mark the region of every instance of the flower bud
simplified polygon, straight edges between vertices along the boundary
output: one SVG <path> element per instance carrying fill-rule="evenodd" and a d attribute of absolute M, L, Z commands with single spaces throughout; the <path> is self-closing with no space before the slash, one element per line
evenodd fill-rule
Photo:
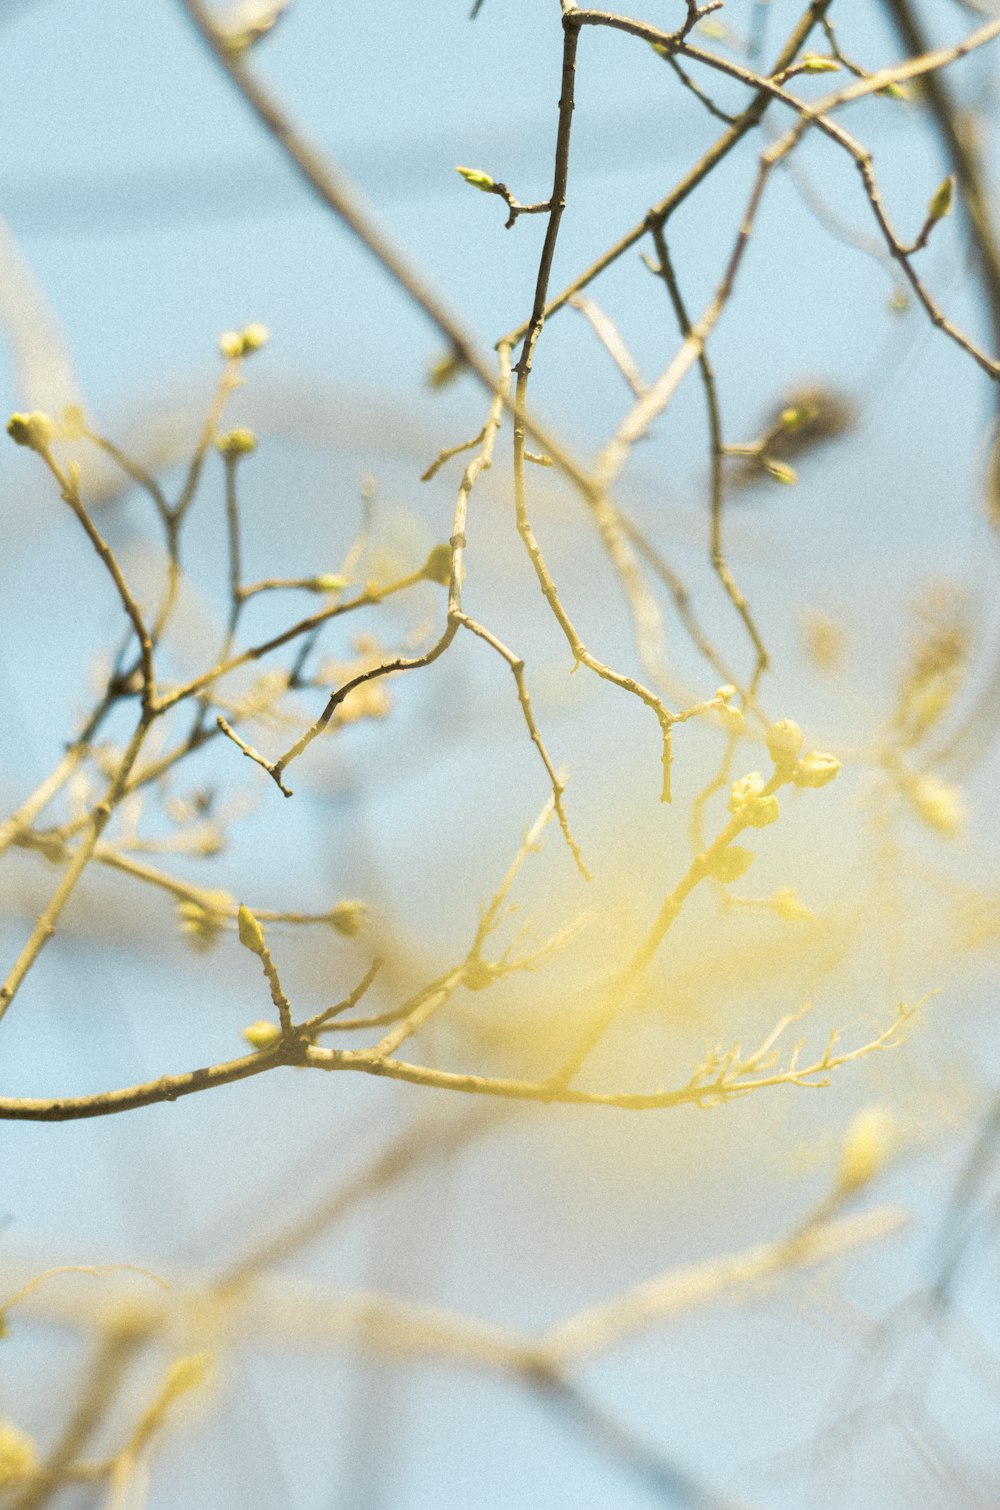
<path fill-rule="evenodd" d="M 242 1029 L 242 1037 L 254 1049 L 261 1052 L 271 1049 L 281 1040 L 281 1029 L 277 1024 L 264 1020 L 259 1020 Z"/>
<path fill-rule="evenodd" d="M 246 355 L 258 350 L 268 343 L 269 337 L 269 332 L 266 326 L 258 322 L 253 322 L 245 327 L 241 335 L 242 354 Z"/>
<path fill-rule="evenodd" d="M 730 884 L 738 880 L 748 871 L 755 857 L 753 852 L 739 845 L 730 845 L 716 856 L 710 867 L 710 874 L 724 884 Z"/>
<path fill-rule="evenodd" d="M 765 781 L 759 772 L 754 772 L 733 782 L 730 790 L 729 811 L 747 825 L 753 827 L 765 827 L 777 820 L 780 815 L 780 807 L 776 796 L 764 793 Z"/>
<path fill-rule="evenodd" d="M 769 754 L 776 767 L 785 767 L 795 761 L 802 747 L 804 736 L 798 724 L 789 719 L 782 719 L 770 726 L 766 736 L 766 743 Z"/>
<path fill-rule="evenodd" d="M 7 433 L 15 443 L 41 453 L 48 450 L 55 433 L 55 427 L 49 416 L 39 411 L 33 411 L 27 414 L 19 413 L 12 414 L 7 425 Z"/>
<path fill-rule="evenodd" d="M 819 788 L 825 786 L 835 779 L 841 768 L 839 760 L 830 753 L 815 751 L 811 751 L 796 763 L 791 778 L 795 785 L 804 788 Z"/>
<path fill-rule="evenodd" d="M 848 1128 L 841 1151 L 837 1185 L 838 1193 L 845 1195 L 853 1193 L 871 1181 L 885 1162 L 891 1150 L 894 1129 L 891 1113 L 883 1107 L 868 1107 L 858 1113 Z"/>
<path fill-rule="evenodd" d="M 791 886 L 777 888 L 770 899 L 770 906 L 779 917 L 788 922 L 817 922 L 816 914 L 802 903 Z"/>
<path fill-rule="evenodd" d="M 444 586 L 449 586 L 451 581 L 452 553 L 451 547 L 446 544 L 439 544 L 431 550 L 422 569 L 422 575 L 428 580 Z"/>
<path fill-rule="evenodd" d="M 334 930 L 346 937 L 352 937 L 358 934 L 364 926 L 367 912 L 367 904 L 358 900 L 344 900 L 334 906 L 329 915 L 329 921 Z"/>
<path fill-rule="evenodd" d="M 217 436 L 216 445 L 221 454 L 228 458 L 234 458 L 252 453 L 257 448 L 257 438 L 253 431 L 241 427 Z"/>
<path fill-rule="evenodd" d="M 0 1488 L 17 1484 L 39 1471 L 40 1464 L 35 1440 L 9 1420 L 2 1420 L 0 1424 Z"/>

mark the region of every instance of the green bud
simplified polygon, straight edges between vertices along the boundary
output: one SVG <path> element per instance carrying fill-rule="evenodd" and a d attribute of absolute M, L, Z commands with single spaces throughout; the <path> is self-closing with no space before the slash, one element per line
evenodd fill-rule
<path fill-rule="evenodd" d="M 806 403 L 800 403 L 789 406 L 782 410 L 779 419 L 780 427 L 787 433 L 795 433 L 817 418 L 819 412 L 816 404 Z"/>
<path fill-rule="evenodd" d="M 422 575 L 428 580 L 449 587 L 451 580 L 452 556 L 451 546 L 445 544 L 439 544 L 433 548 L 429 554 L 422 570 Z"/>
<path fill-rule="evenodd" d="M 467 183 L 483 192 L 493 192 L 495 185 L 495 181 L 490 175 L 480 170 L 457 165 L 455 170 Z"/>
<path fill-rule="evenodd" d="M 953 175 L 948 175 L 937 188 L 929 203 L 928 210 L 928 218 L 935 221 L 945 218 L 950 213 L 953 203 L 955 180 Z"/>
<path fill-rule="evenodd" d="M 331 574 L 323 574 L 310 579 L 310 590 L 317 592 L 329 593 L 341 591 L 348 585 L 349 579 L 341 575 Z"/>
<path fill-rule="evenodd" d="M 785 463 L 768 456 L 761 457 L 761 463 L 765 471 L 775 480 L 784 485 L 795 485 L 798 480 L 798 475 L 792 467 Z"/>
<path fill-rule="evenodd" d="M 238 933 L 241 944 L 247 949 L 259 957 L 264 956 L 266 949 L 264 931 L 259 921 L 245 905 L 241 904 L 238 911 Z"/>
<path fill-rule="evenodd" d="M 835 59 L 811 53 L 807 53 L 802 56 L 797 66 L 797 71 L 816 74 L 840 71 L 840 65 Z"/>
<path fill-rule="evenodd" d="M 426 380 L 427 386 L 433 390 L 438 390 L 450 385 L 457 377 L 465 364 L 455 351 L 449 351 L 434 361 L 428 370 Z"/>

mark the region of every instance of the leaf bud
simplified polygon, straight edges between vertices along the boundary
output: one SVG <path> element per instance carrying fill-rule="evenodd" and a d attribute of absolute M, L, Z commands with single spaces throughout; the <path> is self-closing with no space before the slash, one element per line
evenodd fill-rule
<path fill-rule="evenodd" d="M 928 206 L 928 219 L 935 221 L 943 219 L 950 213 L 953 203 L 955 180 L 953 175 L 948 175 L 941 183 L 932 196 Z"/>
<path fill-rule="evenodd" d="M 450 350 L 432 362 L 427 372 L 426 381 L 428 387 L 433 390 L 438 390 L 448 386 L 458 377 L 465 364 L 461 356 L 455 350 Z"/>
<path fill-rule="evenodd" d="M 265 936 L 261 924 L 251 911 L 245 905 L 241 904 L 238 911 L 238 931 L 240 942 L 245 948 L 259 957 L 263 956 L 266 952 Z"/>
<path fill-rule="evenodd" d="M 467 183 L 483 192 L 493 192 L 495 185 L 495 180 L 488 174 L 481 170 L 457 165 L 455 170 Z"/>
<path fill-rule="evenodd" d="M 798 475 L 791 466 L 770 456 L 761 457 L 761 463 L 764 469 L 775 481 L 788 486 L 795 485 L 798 481 Z"/>

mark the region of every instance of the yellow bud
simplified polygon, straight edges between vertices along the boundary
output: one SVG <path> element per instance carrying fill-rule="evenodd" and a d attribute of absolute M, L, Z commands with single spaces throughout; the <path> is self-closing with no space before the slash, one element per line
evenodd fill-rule
<path fill-rule="evenodd" d="M 337 904 L 329 913 L 329 921 L 334 930 L 347 937 L 352 937 L 359 933 L 364 926 L 367 912 L 367 904 L 358 900 L 344 900 Z"/>
<path fill-rule="evenodd" d="M 422 575 L 428 580 L 449 587 L 451 579 L 452 554 L 451 547 L 446 544 L 439 544 L 433 548 L 429 554 L 422 570 Z"/>
<path fill-rule="evenodd" d="M 803 788 L 821 788 L 835 779 L 842 766 L 835 756 L 826 752 L 812 751 L 796 763 L 792 776 L 794 784 Z"/>
<path fill-rule="evenodd" d="M 960 790 L 930 773 L 921 773 L 906 780 L 903 790 L 915 810 L 928 825 L 947 838 L 955 838 L 961 830 L 966 814 Z"/>
<path fill-rule="evenodd" d="M 791 886 L 777 888 L 770 899 L 770 906 L 779 917 L 788 922 L 816 922 L 816 914 L 801 902 Z"/>
<path fill-rule="evenodd" d="M 265 938 L 263 929 L 259 921 L 246 906 L 241 904 L 238 910 L 238 933 L 241 944 L 251 952 L 260 957 L 266 952 Z"/>
<path fill-rule="evenodd" d="M 766 744 L 770 757 L 776 766 L 787 766 L 797 758 L 802 747 L 804 736 L 800 726 L 791 719 L 781 719 L 771 726 L 766 736 Z"/>
<path fill-rule="evenodd" d="M 216 445 L 221 454 L 230 458 L 234 458 L 252 453 L 257 448 L 257 439 L 255 433 L 246 428 L 237 428 L 223 434 L 218 435 L 216 439 Z"/>
<path fill-rule="evenodd" d="M 485 989 L 492 984 L 495 975 L 494 966 L 478 957 L 469 962 L 464 968 L 463 977 L 463 983 L 467 989 L 474 991 Z"/>
<path fill-rule="evenodd" d="M 258 350 L 268 343 L 269 337 L 269 332 L 266 326 L 258 322 L 253 322 L 245 327 L 241 335 L 242 354 L 248 354 Z"/>
<path fill-rule="evenodd" d="M 40 1466 L 36 1444 L 33 1438 L 8 1420 L 0 1421 L 0 1487 L 16 1484 L 37 1472 Z"/>
<path fill-rule="evenodd" d="M 178 1396 L 199 1386 L 207 1379 L 212 1363 L 212 1355 L 205 1351 L 174 1359 L 168 1369 L 162 1397 L 172 1400 Z"/>
<path fill-rule="evenodd" d="M 798 475 L 792 467 L 785 463 L 770 457 L 766 456 L 761 458 L 763 468 L 773 479 L 784 485 L 795 485 L 798 480 Z"/>
<path fill-rule="evenodd" d="M 219 348 L 222 355 L 228 360 L 235 360 L 243 355 L 243 338 L 241 334 L 233 331 L 226 331 L 219 337 Z"/>
<path fill-rule="evenodd" d="M 12 414 L 7 425 L 7 433 L 15 443 L 43 454 L 47 452 L 55 433 L 55 427 L 49 416 L 39 411 L 34 411 L 28 414 L 18 413 Z"/>
<path fill-rule="evenodd" d="M 86 429 L 86 421 L 83 408 L 77 404 L 71 404 L 64 407 L 62 417 L 62 432 L 67 439 L 77 439 L 81 437 Z"/>
<path fill-rule="evenodd" d="M 755 857 L 752 851 L 737 845 L 730 845 L 716 856 L 710 867 L 710 874 L 726 885 L 738 880 L 748 871 Z"/>
<path fill-rule="evenodd" d="M 764 793 L 765 781 L 759 772 L 754 772 L 733 782 L 730 790 L 729 811 L 749 827 L 763 827 L 775 822 L 780 817 L 780 807 L 776 796 Z"/>
<path fill-rule="evenodd" d="M 859 1112 L 848 1128 L 841 1151 L 837 1184 L 838 1192 L 843 1195 L 851 1194 L 870 1182 L 882 1167 L 891 1151 L 894 1140 L 894 1125 L 891 1113 L 884 1107 L 868 1107 Z"/>
<path fill-rule="evenodd" d="M 258 1020 L 242 1030 L 242 1036 L 247 1043 L 257 1051 L 265 1051 L 274 1047 L 281 1040 L 281 1029 L 275 1023 L 264 1020 Z"/>
<path fill-rule="evenodd" d="M 341 591 L 348 585 L 348 578 L 341 575 L 331 574 L 322 574 L 311 579 L 309 586 L 311 591 L 329 593 Z"/>

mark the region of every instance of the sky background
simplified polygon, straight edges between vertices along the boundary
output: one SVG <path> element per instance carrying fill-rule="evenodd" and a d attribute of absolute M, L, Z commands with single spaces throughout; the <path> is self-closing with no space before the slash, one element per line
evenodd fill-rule
<path fill-rule="evenodd" d="M 536 1329 L 659 1271 L 783 1233 L 823 1194 L 850 1111 L 873 1098 L 897 1104 L 912 1146 L 877 1189 L 915 1213 L 907 1237 L 869 1259 L 637 1340 L 586 1370 L 586 1393 L 644 1441 L 718 1491 L 765 1507 L 975 1504 L 955 1465 L 989 1470 L 998 1360 L 987 1350 L 996 1260 L 978 1252 L 962 1293 L 978 1364 L 937 1356 L 923 1394 L 938 1451 L 916 1452 L 894 1402 L 847 1423 L 863 1324 L 923 1283 L 976 1110 L 997 1080 L 989 954 L 960 971 L 927 893 L 911 926 L 901 988 L 948 987 L 905 1057 L 864 1066 L 839 1100 L 792 1090 L 719 1109 L 638 1120 L 528 1107 L 367 1205 L 296 1257 L 287 1272 L 336 1288 L 382 1288 L 517 1328 Z M 424 382 L 441 340 L 294 177 L 197 41 L 178 4 L 11 0 L 0 11 L 0 213 L 7 225 L 0 306 L 15 338 L 0 346 L 0 385 L 8 411 L 35 404 L 13 355 L 27 295 L 18 255 L 45 297 L 88 411 L 106 432 L 140 449 L 164 412 L 194 433 L 218 375 L 217 334 L 261 319 L 271 334 L 229 411 L 263 442 L 247 473 L 248 575 L 335 570 L 356 531 L 362 478 L 378 478 L 375 564 L 416 563 L 449 532 L 456 471 L 417 482 L 439 448 L 477 432 L 485 406 L 470 380 L 436 394 Z M 981 501 L 993 402 L 983 374 L 915 312 L 894 314 L 885 267 L 828 235 L 784 175 L 771 183 L 731 309 L 711 341 L 730 436 L 748 439 L 795 386 L 822 380 L 859 407 L 852 436 L 802 466 L 798 486 L 755 488 L 731 509 L 731 557 L 776 657 L 767 706 L 845 754 L 872 736 L 906 645 L 905 605 L 929 579 L 962 582 L 982 633 L 969 705 L 991 676 L 997 550 Z M 529 312 L 543 217 L 503 230 L 503 206 L 460 182 L 457 162 L 487 170 L 527 202 L 547 194 L 559 83 L 559 7 L 536 0 L 487 0 L 474 25 L 458 0 L 422 7 L 297 0 L 253 63 L 487 348 Z M 211 1416 L 171 1438 L 154 1465 L 150 1504 L 401 1510 L 669 1504 L 545 1402 L 510 1383 L 430 1363 L 256 1348 L 248 1340 L 222 1369 Z M 504 667 L 461 642 L 442 673 L 400 686 L 389 725 L 359 728 L 298 777 L 295 803 L 252 781 L 255 806 L 205 880 L 282 907 L 319 907 L 345 895 L 371 900 L 375 935 L 402 941 L 406 972 L 422 978 L 455 959 L 547 793 Z M 425 1112 L 420 1094 L 406 1087 L 284 1072 L 128 1117 L 57 1126 L 6 1123 L 0 1149 L 8 1271 L 124 1259 L 162 1269 L 219 1265 L 294 1217 Z M 231 948 L 195 956 L 175 934 L 169 907 L 96 876 L 4 1025 L 3 1094 L 80 1093 L 238 1054 L 240 1026 L 267 1012 L 253 960 Z M 634 932 L 719 742 L 710 731 L 682 731 L 674 812 L 656 806 L 657 741 L 644 713 L 567 674 L 567 655 L 534 602 L 510 523 L 507 475 L 499 466 L 476 495 L 473 518 L 488 569 L 469 579 L 471 610 L 501 631 L 512 613 L 553 757 L 571 771 L 571 815 L 598 874 L 585 897 L 555 836 L 532 868 L 523 899 L 540 926 L 579 909 Z M 48 770 L 85 702 L 93 657 L 119 633 L 117 610 L 33 457 L 1 454 L 0 789 L 9 808 Z M 582 39 L 570 191 L 553 279 L 559 288 L 666 192 L 720 130 L 641 43 L 595 30 Z M 690 380 L 626 474 L 622 497 L 689 579 L 707 624 L 748 674 L 750 659 L 706 566 L 705 447 L 700 389 Z M 567 311 L 545 331 L 533 386 L 538 410 L 588 459 L 627 406 L 628 394 L 580 316 Z M 717 1007 L 751 1038 L 769 1020 L 782 969 L 751 979 L 719 948 L 708 911 L 696 913 L 669 984 L 682 1063 L 697 1059 Z M 620 603 L 573 498 L 552 474 L 538 474 L 536 517 L 563 593 L 608 660 L 633 654 Z M 803 802 L 771 883 L 802 874 L 835 919 L 878 890 L 861 842 L 867 787 L 849 785 L 853 828 Z M 914 106 L 873 99 L 850 110 L 897 224 L 917 230 L 946 165 Z M 703 308 L 723 269 L 756 166 L 757 140 L 744 145 L 671 222 L 670 247 L 691 310 Z M 52 1406 L 77 1376 L 80 1343 L 69 1331 L 26 1325 L 11 1336 L 0 1411 L 47 1439 Z M 633 253 L 594 289 L 650 377 L 677 346 L 670 311 Z M 909 831 L 916 864 L 994 889 L 996 754 L 988 748 L 968 778 L 973 821 L 957 850 Z M 278 937 L 293 988 L 320 1003 L 364 972 L 367 942 Z M 850 1032 L 884 1017 L 887 972 L 880 934 L 836 977 L 821 1006 Z M 987 339 L 956 215 L 938 228 L 921 268 L 951 315 Z M 839 618 L 852 644 L 844 686 L 821 685 L 801 655 L 801 615 L 816 607 Z M 33 855 L 9 855 L 0 940 L 12 957 L 51 877 Z M 824 142 L 808 142 L 800 161 L 847 223 L 871 234 L 857 175 Z M 143 580 L 149 522 L 139 499 L 123 497 L 98 515 L 125 563 Z M 873 68 L 897 56 L 875 6 L 842 6 L 841 42 Z M 220 529 L 207 509 L 193 520 L 192 578 L 211 607 Z M 453 1057 L 490 1040 L 474 1005 L 430 1051 Z M 433 621 L 442 604 L 432 589 L 387 620 L 398 634 Z M 996 65 L 991 52 L 962 65 L 966 95 L 989 99 Z M 571 996 L 602 963 L 600 927 L 560 989 Z M 678 677 L 711 696 L 696 658 L 671 627 Z M 620 1074 L 641 1068 L 657 1023 L 640 1017 Z M 235 794 L 247 774 L 235 751 L 211 771 Z M 513 1020 L 531 1043 L 533 996 L 512 991 Z M 751 24 L 751 5 L 732 0 L 723 14 L 736 34 Z M 794 10 L 773 0 L 768 54 Z M 681 7 L 657 2 L 642 13 L 672 26 Z M 951 5 L 937 19 L 957 35 L 970 19 Z"/>

